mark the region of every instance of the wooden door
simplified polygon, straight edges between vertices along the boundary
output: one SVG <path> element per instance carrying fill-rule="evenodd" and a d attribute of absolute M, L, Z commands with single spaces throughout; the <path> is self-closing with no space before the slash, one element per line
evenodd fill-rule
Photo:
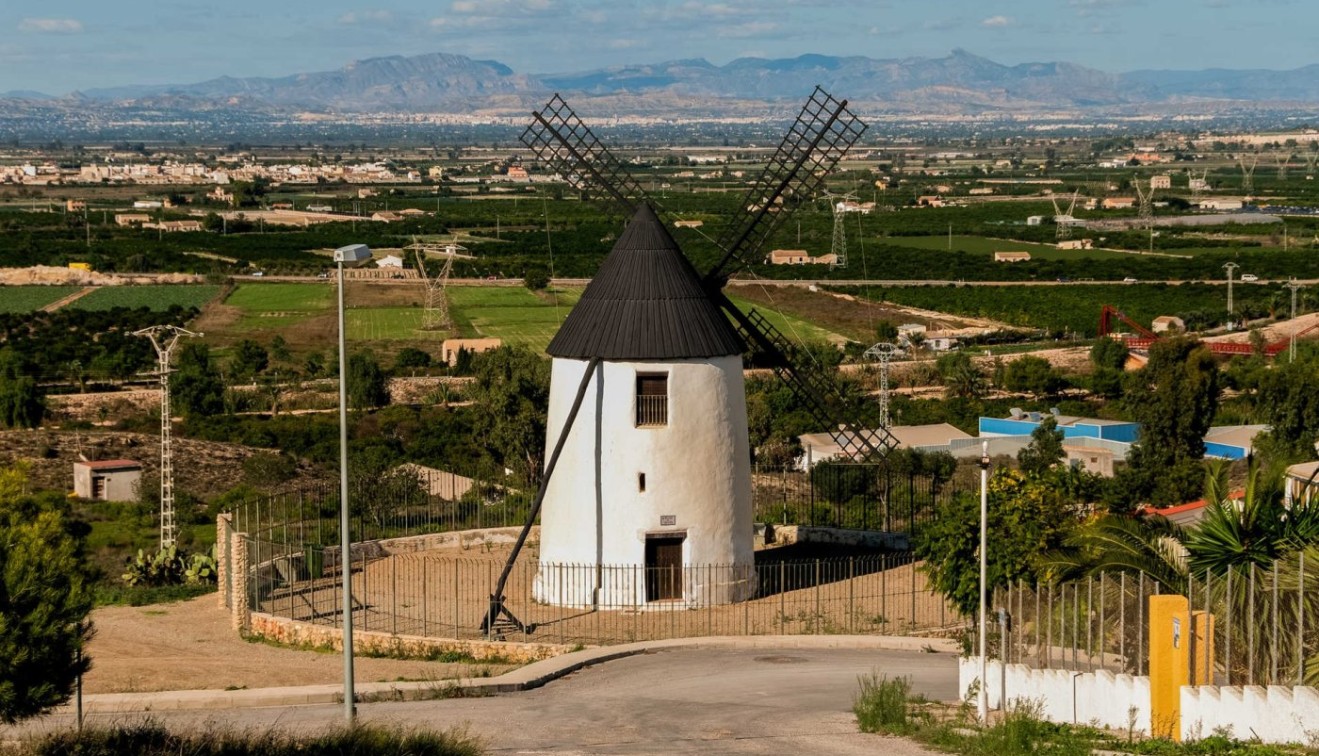
<path fill-rule="evenodd" d="M 685 536 L 675 537 L 653 537 L 646 540 L 645 550 L 646 568 L 646 601 L 683 599 L 682 546 Z"/>

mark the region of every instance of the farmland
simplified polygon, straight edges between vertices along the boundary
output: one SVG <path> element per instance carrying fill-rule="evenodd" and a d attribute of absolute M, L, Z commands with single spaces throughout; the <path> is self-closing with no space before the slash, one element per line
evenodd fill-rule
<path fill-rule="evenodd" d="M 6 286 L 0 287 L 0 313 L 17 314 L 32 312 L 79 291 L 83 287 L 75 286 Z"/>
<path fill-rule="evenodd" d="M 154 311 L 164 311 L 175 306 L 185 308 L 200 308 L 213 299 L 219 294 L 221 287 L 212 285 L 163 284 L 146 286 L 115 286 L 101 287 L 70 304 L 71 308 L 90 310 L 108 310 L 120 307 L 131 309 L 145 307 Z"/>
<path fill-rule="evenodd" d="M 522 287 L 452 287 L 448 290 L 455 323 L 460 336 L 500 338 L 506 343 L 523 345 L 542 352 L 581 294 L 581 289 L 558 289 L 542 293 L 532 292 Z"/>
<path fill-rule="evenodd" d="M 1014 326 L 1073 333 L 1088 337 L 1096 335 L 1101 305 L 1112 304 L 1137 321 L 1148 325 L 1155 316 L 1176 314 L 1186 321 L 1188 328 L 1196 329 L 1220 325 L 1227 320 L 1225 303 L 1226 289 L 1222 286 L 1189 283 L 1179 285 L 1157 284 L 1107 284 L 1060 286 L 966 287 L 949 286 L 929 287 L 891 287 L 848 290 L 860 297 L 968 316 L 990 318 Z M 1263 285 L 1243 285 L 1236 288 L 1236 310 L 1252 317 L 1267 316 L 1270 308 L 1281 304 L 1274 298 L 1279 288 Z"/>
<path fill-rule="evenodd" d="M 998 239 L 976 236 L 953 235 L 951 241 L 951 251 L 960 251 L 988 256 L 998 251 L 1025 251 L 1030 253 L 1032 259 L 1047 260 L 1107 259 L 1126 257 L 1127 253 L 1101 249 L 1083 250 L 1060 250 L 1051 244 L 1046 244 Z M 945 236 L 892 237 L 889 242 L 900 246 L 926 250 L 949 251 L 949 237 Z"/>

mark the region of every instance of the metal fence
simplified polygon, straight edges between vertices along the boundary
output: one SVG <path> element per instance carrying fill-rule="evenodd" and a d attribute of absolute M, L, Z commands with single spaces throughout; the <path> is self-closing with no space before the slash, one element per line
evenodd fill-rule
<path fill-rule="evenodd" d="M 753 519 L 760 522 L 913 534 L 934 517 L 938 505 L 960 494 L 954 484 L 926 475 L 896 472 L 882 464 L 817 464 L 809 474 L 795 467 L 755 467 L 752 478 Z M 427 468 L 405 466 L 383 474 L 353 476 L 350 487 L 352 541 L 359 542 L 439 532 L 521 526 L 526 522 L 534 492 L 530 486 L 493 476 L 465 476 Z M 303 544 L 333 544 L 339 542 L 338 484 L 329 481 L 288 492 L 259 495 L 234 508 L 234 529 L 264 541 Z"/>
<path fill-rule="evenodd" d="M 692 636 L 791 634 L 927 634 L 965 626 L 963 619 L 927 587 L 923 573 L 903 554 L 804 560 L 778 560 L 763 551 L 754 566 L 682 564 L 680 581 L 689 588 L 681 600 L 645 601 L 646 587 L 657 569 L 631 565 L 542 564 L 531 553 L 517 560 L 506 590 L 508 608 L 529 628 L 503 637 L 507 640 L 595 645 Z M 435 638 L 473 639 L 487 637 L 481 628 L 507 549 L 474 546 L 466 557 L 436 552 L 386 554 L 360 543 L 352 549 L 354 624 L 356 629 Z M 341 574 L 337 548 L 295 551 L 288 544 L 246 538 L 249 566 L 242 589 L 251 610 L 307 623 L 339 626 L 342 620 Z M 563 594 L 564 586 L 589 585 L 594 579 L 609 587 L 595 606 L 560 606 L 574 599 Z M 700 589 L 747 581 L 755 591 L 749 600 L 721 604 L 701 597 L 719 593 Z"/>
<path fill-rule="evenodd" d="M 939 505 L 959 495 L 959 489 L 952 483 L 932 476 L 896 471 L 882 463 L 859 463 L 837 464 L 824 463 L 815 465 L 809 473 L 794 467 L 756 467 L 753 471 L 753 499 L 755 520 L 761 522 L 915 534 L 923 524 L 933 519 Z"/>
<path fill-rule="evenodd" d="M 1211 642 L 1204 642 L 1188 627 L 1187 638 L 1191 645 L 1191 684 L 1254 685 L 1314 685 L 1319 682 L 1319 559 L 1314 552 L 1297 552 L 1265 567 L 1251 564 L 1218 574 L 1207 572 L 1183 575 L 1177 584 L 1168 587 L 1140 573 L 1107 573 L 1054 585 L 1013 584 L 994 591 L 987 642 L 992 655 L 1007 662 L 1085 672 L 1100 669 L 1140 675 L 1148 673 L 1148 597 L 1171 592 L 1187 597 L 1193 613 L 1202 612 L 1212 617 Z"/>

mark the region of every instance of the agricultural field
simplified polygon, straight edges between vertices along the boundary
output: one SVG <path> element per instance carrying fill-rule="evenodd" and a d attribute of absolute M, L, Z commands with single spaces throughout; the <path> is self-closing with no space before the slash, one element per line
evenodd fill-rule
<path fill-rule="evenodd" d="M 21 314 L 35 311 L 81 290 L 81 286 L 56 286 L 33 285 L 29 286 L 0 286 L 0 314 Z"/>
<path fill-rule="evenodd" d="M 235 327 L 240 330 L 260 330 L 283 325 L 290 325 L 327 310 L 333 306 L 333 289 L 330 285 L 315 283 L 255 283 L 239 285 L 225 301 L 226 305 L 237 308 L 242 311 L 242 318 Z"/>
<path fill-rule="evenodd" d="M 886 241 L 897 246 L 936 251 L 958 251 L 989 256 L 998 251 L 1025 251 L 1031 253 L 1032 259 L 1047 260 L 1107 259 L 1130 257 L 1128 253 L 1102 249 L 1082 250 L 1058 250 L 1054 245 L 975 236 L 953 235 L 950 250 L 948 236 L 927 236 L 893 237 Z"/>
<path fill-rule="evenodd" d="M 1086 337 L 1097 336 L 1101 307 L 1105 304 L 1113 305 L 1147 327 L 1155 316 L 1174 315 L 1184 318 L 1189 329 L 1196 330 L 1221 325 L 1227 321 L 1225 286 L 1187 283 L 1178 285 L 1160 284 L 1117 284 L 1018 286 L 906 286 L 847 290 L 859 297 L 967 316 L 989 318 L 1017 327 L 1042 329 L 1054 332 L 1067 332 Z M 1284 302 L 1280 287 L 1261 285 L 1239 285 L 1235 292 L 1237 317 L 1266 317 L 1272 312 L 1280 312 Z"/>
<path fill-rule="evenodd" d="M 200 308 L 218 296 L 222 287 L 213 285 L 170 284 L 139 286 L 113 286 L 101 287 L 71 303 L 70 308 L 89 310 L 107 310 L 119 307 L 133 309 L 145 307 L 154 311 L 164 311 L 174 306 L 185 308 Z"/>
<path fill-rule="evenodd" d="M 478 337 L 501 338 L 505 343 L 523 345 L 538 351 L 543 351 L 580 295 L 582 290 L 572 288 L 558 289 L 537 293 L 522 287 L 449 287 L 448 292 L 454 320 L 460 336 L 472 338 Z"/>
<path fill-rule="evenodd" d="M 826 342 L 842 344 L 850 340 L 849 336 L 840 334 L 817 325 L 801 316 L 790 312 L 773 304 L 753 301 L 731 294 L 729 298 L 743 313 L 755 308 L 777 329 L 792 342 L 797 343 Z"/>

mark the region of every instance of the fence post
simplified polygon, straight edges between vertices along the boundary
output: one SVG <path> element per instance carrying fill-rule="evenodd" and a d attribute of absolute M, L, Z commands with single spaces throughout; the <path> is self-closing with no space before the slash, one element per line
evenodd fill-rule
<path fill-rule="evenodd" d="M 1272 567 L 1272 631 L 1270 655 L 1270 666 L 1269 685 L 1277 685 L 1278 675 L 1279 608 L 1278 603 L 1278 562 L 1275 558 Z"/>
<path fill-rule="evenodd" d="M 1256 610 L 1255 603 L 1255 566 L 1252 561 L 1248 566 L 1247 615 L 1250 619 L 1247 623 L 1247 685 L 1254 685 L 1255 643 Z"/>
<path fill-rule="evenodd" d="M 821 610 L 821 587 L 820 583 L 821 573 L 821 561 L 818 557 L 815 561 L 814 577 L 815 589 L 815 634 L 820 634 L 823 621 Z"/>
<path fill-rule="evenodd" d="M 1305 614 L 1304 588 L 1305 584 L 1305 553 L 1302 549 L 1298 554 L 1298 588 L 1297 592 L 1298 610 L 1297 657 L 1297 671 L 1296 686 L 1304 685 L 1304 650 Z"/>
<path fill-rule="evenodd" d="M 780 634 L 786 634 L 786 600 L 785 561 L 779 561 L 779 582 L 780 606 Z M 814 509 L 812 505 L 812 518 Z"/>
<path fill-rule="evenodd" d="M 848 633 L 851 634 L 855 632 L 855 600 L 854 595 L 855 591 L 854 580 L 855 575 L 854 564 L 855 557 L 849 556 L 848 563 L 848 594 L 847 625 Z"/>

